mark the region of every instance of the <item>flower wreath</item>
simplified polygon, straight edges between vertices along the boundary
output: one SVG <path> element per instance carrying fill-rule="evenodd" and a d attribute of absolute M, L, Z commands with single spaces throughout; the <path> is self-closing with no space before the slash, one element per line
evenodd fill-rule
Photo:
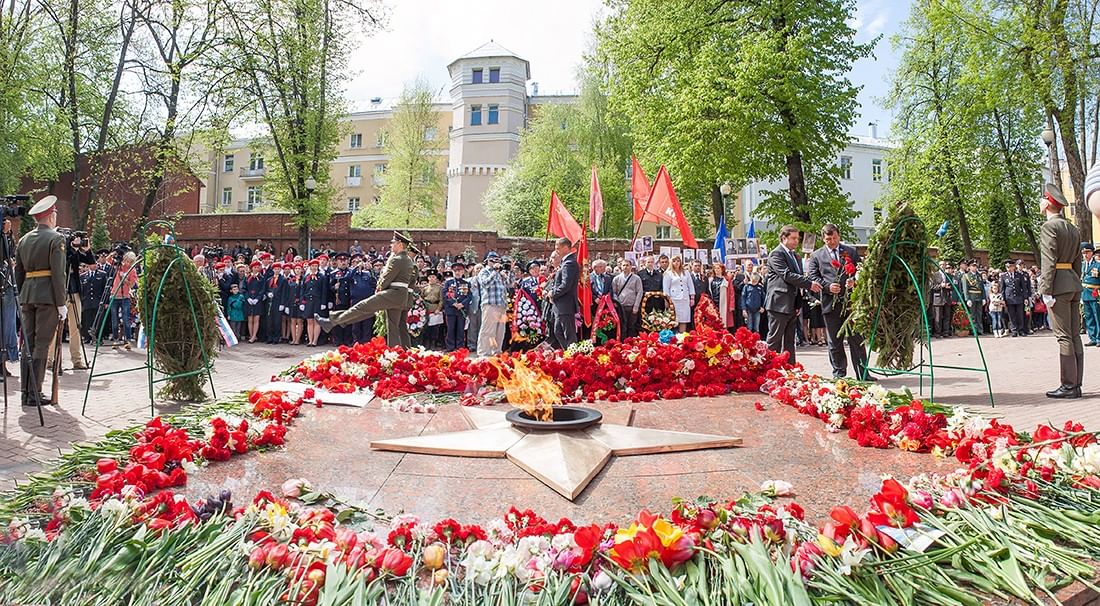
<path fill-rule="evenodd" d="M 725 325 L 712 299 L 706 294 L 702 294 L 694 310 L 693 320 L 696 327 L 706 326 L 715 330 L 725 330 Z"/>
<path fill-rule="evenodd" d="M 661 305 L 651 310 L 643 311 L 642 322 L 642 329 L 647 332 L 659 332 L 666 329 L 675 329 L 678 325 L 674 312 L 674 304 L 670 297 L 661 292 L 649 292 L 644 295 L 640 303 L 641 309 L 646 310 L 649 302 L 654 299 L 660 301 Z"/>
<path fill-rule="evenodd" d="M 545 332 L 541 308 L 529 292 L 522 288 L 515 289 L 513 317 L 511 334 L 513 342 L 535 344 L 543 339 Z"/>
<path fill-rule="evenodd" d="M 603 294 L 598 300 L 593 322 L 592 339 L 594 343 L 602 344 L 613 338 L 617 340 L 621 340 L 621 324 L 619 316 L 609 294 Z"/>
<path fill-rule="evenodd" d="M 415 294 L 412 307 L 408 310 L 406 320 L 409 333 L 411 337 L 419 337 L 428 322 L 428 315 L 426 307 L 422 298 L 419 294 Z"/>

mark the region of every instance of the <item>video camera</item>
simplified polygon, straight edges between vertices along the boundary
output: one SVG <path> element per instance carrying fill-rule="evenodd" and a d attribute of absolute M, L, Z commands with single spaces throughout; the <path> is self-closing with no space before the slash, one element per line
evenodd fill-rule
<path fill-rule="evenodd" d="M 69 228 L 56 228 L 59 233 L 65 237 L 67 251 L 85 247 L 90 245 L 89 235 L 87 231 L 79 230 L 73 230 Z"/>
<path fill-rule="evenodd" d="M 0 217 L 20 217 L 26 215 L 29 209 L 28 206 L 32 199 L 30 195 L 24 194 L 17 194 L 15 195 L 8 195 L 0 197 Z"/>
<path fill-rule="evenodd" d="M 224 248 L 220 246 L 204 246 L 201 251 L 204 257 L 211 263 L 220 259 L 225 255 Z"/>

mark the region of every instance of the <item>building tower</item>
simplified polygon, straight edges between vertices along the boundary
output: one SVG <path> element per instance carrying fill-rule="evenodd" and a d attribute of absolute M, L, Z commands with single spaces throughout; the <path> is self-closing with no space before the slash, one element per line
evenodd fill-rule
<path fill-rule="evenodd" d="M 529 62 L 491 41 L 452 62 L 448 67 L 451 79 L 452 119 L 448 167 L 448 195 L 446 211 L 446 229 L 475 229 L 488 227 L 488 222 L 481 202 L 492 178 L 505 169 L 518 150 L 520 134 L 527 121 L 528 102 L 526 82 L 530 79 Z"/>

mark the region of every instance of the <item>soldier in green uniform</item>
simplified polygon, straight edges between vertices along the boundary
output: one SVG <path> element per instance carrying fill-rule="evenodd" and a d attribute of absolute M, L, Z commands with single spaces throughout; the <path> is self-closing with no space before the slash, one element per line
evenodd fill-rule
<path fill-rule="evenodd" d="M 407 349 L 411 348 L 411 339 L 406 320 L 406 313 L 412 306 L 414 298 L 409 286 L 415 286 L 418 276 L 417 267 L 406 251 L 412 244 L 411 238 L 395 231 L 390 244 L 391 253 L 379 279 L 375 294 L 357 303 L 346 311 L 332 311 L 328 318 L 316 317 L 319 324 L 327 333 L 335 326 L 348 325 L 363 320 L 380 311 L 386 311 L 387 333 L 387 345 L 392 347 L 401 346 Z"/>
<path fill-rule="evenodd" d="M 1090 341 L 1084 346 L 1100 346 L 1100 292 L 1100 260 L 1094 256 L 1094 248 L 1092 243 L 1086 242 L 1081 244 L 1083 258 L 1082 265 L 1082 304 L 1084 325 Z"/>
<path fill-rule="evenodd" d="M 1084 361 L 1083 347 L 1081 337 L 1081 319 L 1079 303 L 1081 298 L 1082 268 L 1080 249 L 1081 240 L 1078 228 L 1064 218 L 1062 211 L 1068 204 L 1062 192 L 1048 182 L 1039 206 L 1047 219 L 1041 227 L 1041 262 L 1042 266 L 1039 289 L 1051 313 L 1053 330 L 1059 346 L 1060 375 L 1061 385 L 1056 389 L 1045 394 L 1052 398 L 1081 398 Z"/>
<path fill-rule="evenodd" d="M 21 356 L 21 375 L 22 405 L 27 406 L 50 403 L 47 397 L 42 395 L 41 386 L 46 372 L 48 351 L 55 338 L 59 322 L 67 318 L 66 295 L 67 263 L 63 236 L 55 230 L 57 218 L 56 196 L 47 196 L 34 205 L 29 212 L 37 222 L 37 228 L 23 236 L 16 247 L 15 262 L 15 276 L 21 312 L 24 340 L 30 353 L 30 361 Z"/>

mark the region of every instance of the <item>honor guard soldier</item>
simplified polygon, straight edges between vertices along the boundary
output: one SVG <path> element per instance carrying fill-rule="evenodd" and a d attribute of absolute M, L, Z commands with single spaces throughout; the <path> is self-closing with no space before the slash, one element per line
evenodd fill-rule
<path fill-rule="evenodd" d="M 380 277 L 375 294 L 347 310 L 330 314 L 329 318 L 315 317 L 324 331 L 331 331 L 333 327 L 351 324 L 365 319 L 380 311 L 386 311 L 387 333 L 387 345 L 392 347 L 401 346 L 407 349 L 411 348 L 411 337 L 408 331 L 406 312 L 412 307 L 413 297 L 410 288 L 416 284 L 417 276 L 416 265 L 408 254 L 408 250 L 411 246 L 411 238 L 395 231 L 390 244 L 391 254 L 388 259 Z"/>
<path fill-rule="evenodd" d="M 1059 348 L 1060 375 L 1061 383 L 1058 388 L 1046 393 L 1049 398 L 1080 398 L 1084 363 L 1083 345 L 1081 338 L 1081 317 L 1079 303 L 1081 299 L 1082 279 L 1082 256 L 1080 252 L 1080 231 L 1062 215 L 1062 211 L 1068 204 L 1063 193 L 1048 182 L 1039 206 L 1047 219 L 1041 227 L 1041 261 L 1042 265 L 1039 289 L 1050 311 L 1053 329 Z"/>
<path fill-rule="evenodd" d="M 1090 341 L 1084 346 L 1100 346 L 1100 291 L 1100 260 L 1095 257 L 1093 244 L 1087 242 L 1081 244 L 1082 256 L 1082 298 L 1083 316 L 1086 332 Z"/>
<path fill-rule="evenodd" d="M 40 392 L 46 371 L 48 349 L 55 338 L 59 323 L 67 318 L 66 296 L 67 262 L 63 236 L 55 230 L 57 218 L 56 196 L 47 196 L 34 205 L 29 212 L 37 222 L 37 227 L 23 236 L 17 245 L 15 271 L 16 285 L 19 290 L 18 300 L 21 308 L 24 340 L 30 353 L 30 359 L 21 355 L 21 367 L 22 405 L 29 406 L 52 403 Z"/>
<path fill-rule="evenodd" d="M 471 304 L 472 295 L 469 282 L 464 278 L 465 270 L 465 262 L 459 259 L 452 262 L 451 267 L 453 275 L 445 281 L 442 288 L 443 292 L 443 308 L 446 327 L 445 350 L 449 352 L 465 347 L 466 322 L 468 310 Z"/>

